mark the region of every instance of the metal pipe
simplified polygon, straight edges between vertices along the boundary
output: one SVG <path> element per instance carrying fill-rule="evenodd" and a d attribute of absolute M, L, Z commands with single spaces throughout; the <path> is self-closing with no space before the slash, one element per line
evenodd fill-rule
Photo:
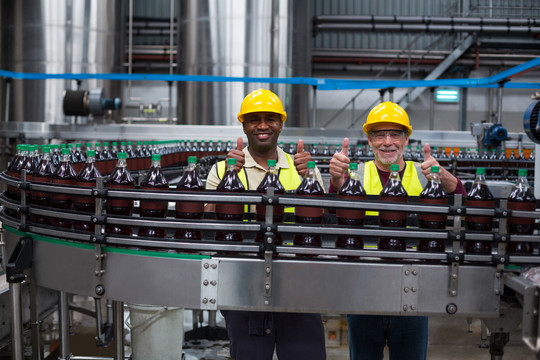
<path fill-rule="evenodd" d="M 132 74 L 133 49 L 133 0 L 129 0 L 129 13 L 128 22 L 129 26 L 128 37 L 128 74 Z M 128 99 L 131 101 L 136 101 L 140 104 L 142 104 L 142 99 L 138 98 L 132 97 L 131 93 L 132 89 L 132 82 L 130 79 L 128 82 Z"/>
<path fill-rule="evenodd" d="M 31 280 L 29 284 L 30 310 L 30 322 L 31 326 L 32 346 L 32 360 L 41 360 L 43 356 L 42 352 L 41 343 L 41 335 L 40 328 L 41 322 L 39 318 L 38 306 L 37 295 L 37 287 L 35 281 Z"/>
<path fill-rule="evenodd" d="M 435 88 L 431 87 L 433 88 L 430 88 L 430 110 L 429 115 L 430 113 L 429 122 L 429 130 L 434 130 L 434 109 L 435 105 L 434 94 Z"/>
<path fill-rule="evenodd" d="M 314 86 L 311 88 L 313 89 L 312 110 L 312 115 L 311 120 L 312 124 L 311 128 L 316 128 L 317 119 L 316 118 L 317 100 L 317 88 L 318 87 Z"/>
<path fill-rule="evenodd" d="M 443 17 L 421 16 L 366 16 L 332 15 L 315 16 L 315 23 L 396 23 L 411 23 L 434 24 L 458 24 L 481 25 L 509 25 L 532 26 L 540 26 L 540 20 L 533 18 L 521 19 L 523 18 L 494 18 L 472 17 Z"/>
<path fill-rule="evenodd" d="M 67 293 L 63 291 L 59 291 L 58 315 L 59 319 L 59 335 L 60 339 L 59 360 L 68 360 L 70 357 L 69 334 L 69 309 L 68 298 Z"/>
<path fill-rule="evenodd" d="M 22 308 L 22 304 L 21 283 L 9 283 L 9 290 L 12 310 L 11 315 L 11 326 L 12 348 L 12 352 L 13 360 L 24 360 L 24 344 L 23 337 Z"/>
<path fill-rule="evenodd" d="M 113 319 L 114 333 L 114 360 L 123 360 L 124 358 L 123 330 L 124 322 L 124 314 L 123 303 L 120 301 L 113 301 L 113 315 L 114 321 Z"/>
<path fill-rule="evenodd" d="M 96 323 L 97 337 L 99 341 L 103 341 L 104 340 L 104 336 L 102 331 L 103 329 L 103 319 L 102 314 L 101 299 L 99 298 L 94 298 L 95 306 L 95 315 Z"/>
<path fill-rule="evenodd" d="M 331 23 L 315 24 L 316 31 L 381 31 L 404 32 L 465 32 L 474 33 L 478 32 L 485 33 L 523 34 L 529 34 L 533 35 L 540 34 L 540 26 L 529 26 L 525 27 L 517 26 L 494 26 L 472 25 L 442 25 L 420 24 L 381 24 L 379 23 L 367 24 Z"/>
<path fill-rule="evenodd" d="M 460 131 L 464 131 L 466 130 L 467 118 L 467 103 L 468 89 L 466 88 L 462 88 L 459 92 L 459 126 L 458 130 Z"/>
<path fill-rule="evenodd" d="M 502 108 L 503 90 L 504 82 L 500 82 L 499 84 L 498 95 L 498 103 L 497 118 L 497 122 L 498 124 L 502 124 Z"/>

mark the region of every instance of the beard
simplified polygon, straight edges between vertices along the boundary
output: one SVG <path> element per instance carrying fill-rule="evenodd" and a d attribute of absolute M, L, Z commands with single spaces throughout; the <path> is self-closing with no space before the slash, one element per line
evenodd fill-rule
<path fill-rule="evenodd" d="M 390 165 L 396 163 L 400 158 L 403 154 L 403 150 L 401 149 L 397 149 L 397 151 L 395 155 L 390 158 L 381 156 L 381 151 L 382 150 L 378 149 L 374 151 L 374 153 L 375 159 L 379 162 L 384 165 Z"/>

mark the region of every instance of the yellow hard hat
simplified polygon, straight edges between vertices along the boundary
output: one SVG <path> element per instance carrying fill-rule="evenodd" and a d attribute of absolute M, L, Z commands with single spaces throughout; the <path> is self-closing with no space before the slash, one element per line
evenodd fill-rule
<path fill-rule="evenodd" d="M 407 114 L 405 110 L 399 105 L 392 102 L 388 101 L 375 106 L 369 113 L 366 122 L 363 126 L 364 132 L 368 135 L 374 125 L 385 122 L 390 123 L 395 123 L 401 125 L 406 128 L 408 132 L 409 137 L 412 133 L 412 128 L 409 123 L 409 119 Z"/>
<path fill-rule="evenodd" d="M 270 91 L 265 89 L 258 89 L 248 94 L 244 99 L 241 105 L 241 109 L 237 116 L 238 120 L 242 123 L 246 114 L 258 112 L 268 112 L 280 114 L 282 122 L 286 122 L 287 115 L 283 108 L 282 102 L 277 95 Z"/>

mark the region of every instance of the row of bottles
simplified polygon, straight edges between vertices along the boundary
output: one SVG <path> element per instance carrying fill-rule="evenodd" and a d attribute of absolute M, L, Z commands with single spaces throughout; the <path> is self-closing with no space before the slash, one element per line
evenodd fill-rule
<path fill-rule="evenodd" d="M 19 172 L 26 157 L 34 156 L 33 160 L 38 164 L 42 156 L 44 146 L 49 146 L 52 164 L 56 168 L 60 163 L 63 149 L 69 149 L 72 166 L 77 173 L 84 167 L 86 158 L 86 151 L 94 149 L 96 165 L 101 174 L 110 174 L 115 168 L 119 152 L 126 153 L 127 166 L 133 171 L 148 169 L 151 165 L 151 156 L 156 153 L 161 155 L 162 167 L 186 164 L 188 156 L 195 156 L 199 158 L 210 156 L 224 155 L 233 148 L 230 140 L 225 145 L 219 140 L 215 146 L 211 139 L 207 145 L 205 141 L 199 142 L 195 141 L 176 140 L 172 141 L 137 141 L 135 146 L 131 141 L 123 142 L 107 142 L 85 143 L 85 150 L 82 143 L 77 143 L 41 145 L 41 153 L 38 145 L 17 144 L 17 153 L 8 168 L 13 168 L 13 172 Z M 19 148 L 24 145 L 28 147 L 23 157 Z"/>
<path fill-rule="evenodd" d="M 64 148 L 58 166 L 54 166 L 51 154 L 52 146 L 44 146 L 38 163 L 36 146 L 19 145 L 17 156 L 8 169 L 10 176 L 19 177 L 23 170 L 28 180 L 33 182 L 86 187 L 94 187 L 101 174 L 96 165 L 96 150 L 87 150 L 84 167 L 77 173 L 72 164 L 72 154 L 69 148 Z M 63 211 L 73 210 L 88 213 L 95 213 L 95 202 L 92 197 L 78 196 L 31 191 L 28 195 L 30 203 Z M 518 179 L 508 199 L 508 210 L 535 211 L 536 201 L 527 180 L 527 169 L 520 169 Z M 494 208 L 495 202 L 485 180 L 485 168 L 478 168 L 475 181 L 466 197 L 464 206 Z M 448 196 L 442 186 L 439 176 L 439 167 L 433 166 L 427 184 L 419 197 L 419 202 L 434 205 L 448 205 Z M 379 196 L 380 201 L 406 203 L 409 196 L 401 183 L 398 164 L 391 166 L 390 176 Z M 135 189 L 134 181 L 128 170 L 127 153 L 119 152 L 117 164 L 105 184 L 108 189 Z M 141 184 L 141 190 L 169 191 L 169 185 L 162 171 L 160 154 L 153 154 L 151 166 Z M 358 176 L 358 163 L 351 163 L 347 180 L 338 193 L 339 199 L 352 200 L 364 200 L 366 195 Z M 204 186 L 197 169 L 197 158 L 192 156 L 188 160 L 188 165 L 176 189 L 182 191 L 204 191 Z M 299 197 L 322 197 L 324 192 L 315 175 L 315 162 L 307 162 L 307 174 L 295 192 Z M 245 191 L 236 171 L 236 159 L 230 158 L 223 178 L 216 191 L 239 193 Z M 94 224 L 32 215 L 29 220 L 34 223 L 84 231 L 94 231 Z M 141 217 L 164 219 L 168 214 L 168 201 L 141 200 L 139 210 Z M 242 221 L 244 216 L 244 205 L 240 203 L 220 203 L 216 205 L 217 220 Z M 296 206 L 295 221 L 299 224 L 322 224 L 323 207 Z M 176 218 L 192 220 L 203 219 L 203 202 L 180 202 L 176 202 Z M 105 208 L 108 215 L 133 216 L 134 202 L 130 199 L 108 198 Z M 275 168 L 276 160 L 269 160 L 267 173 L 256 192 L 264 193 L 272 186 L 277 194 L 285 193 Z M 407 223 L 407 212 L 383 211 L 379 212 L 379 226 L 404 229 Z M 364 210 L 337 209 L 337 224 L 349 226 L 363 226 L 365 215 Z M 470 231 L 492 232 L 493 217 L 467 215 L 465 219 L 465 230 Z M 509 234 L 533 234 L 535 219 L 510 217 L 507 222 Z M 418 214 L 419 227 L 427 229 L 446 229 L 446 215 L 428 214 Z M 380 250 L 406 251 L 405 238 L 391 237 L 380 237 L 378 244 Z M 294 245 L 320 247 L 323 241 L 318 233 L 295 234 Z M 483 241 L 465 241 L 464 252 L 470 254 L 491 254 L 491 243 Z M 364 246 L 361 236 L 338 236 L 335 247 L 359 249 Z M 445 248 L 443 240 L 420 240 L 417 245 L 418 251 L 433 252 L 443 252 Z M 532 243 L 509 242 L 506 250 L 512 254 L 531 254 L 534 249 Z M 138 236 L 165 238 L 166 230 L 148 226 L 140 226 Z M 105 233 L 113 235 L 132 235 L 131 226 L 108 224 L 105 228 Z M 215 240 L 226 241 L 243 241 L 242 232 L 218 231 Z M 181 239 L 202 239 L 201 231 L 181 229 L 175 233 L 175 237 Z M 8 198 L 20 201 L 20 190 L 9 186 L 5 194 Z M 273 216 L 273 222 L 283 222 L 283 207 L 275 206 Z M 265 206 L 257 206 L 257 221 L 265 221 Z M 283 240 L 279 236 L 276 243 L 281 244 Z M 260 233 L 256 240 L 263 240 Z"/>

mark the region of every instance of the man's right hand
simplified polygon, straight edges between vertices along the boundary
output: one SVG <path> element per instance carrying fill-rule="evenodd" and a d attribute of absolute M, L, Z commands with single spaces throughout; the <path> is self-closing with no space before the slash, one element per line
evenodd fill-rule
<path fill-rule="evenodd" d="M 241 170 L 245 163 L 245 154 L 243 151 L 243 140 L 240 136 L 237 140 L 237 147 L 238 148 L 230 150 L 227 154 L 226 158 L 226 162 L 228 158 L 235 158 L 236 160 L 236 168 L 237 172 L 241 171 Z"/>
<path fill-rule="evenodd" d="M 330 162 L 329 168 L 329 172 L 331 176 L 331 183 L 336 189 L 340 189 L 343 185 L 345 181 L 345 175 L 348 171 L 350 160 L 348 156 L 349 140 L 348 138 L 344 138 L 341 152 L 334 154 Z"/>

